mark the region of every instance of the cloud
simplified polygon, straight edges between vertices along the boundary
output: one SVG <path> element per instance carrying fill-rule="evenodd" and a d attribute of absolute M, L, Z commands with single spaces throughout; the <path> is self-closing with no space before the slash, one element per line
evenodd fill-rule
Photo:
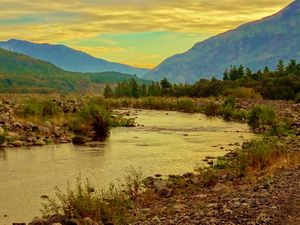
<path fill-rule="evenodd" d="M 95 53 L 92 47 L 102 49 L 103 55 L 112 54 L 118 54 L 121 49 L 132 47 L 136 49 L 141 46 L 132 42 L 130 46 L 122 46 L 125 37 L 121 34 L 152 34 L 158 32 L 182 33 L 184 35 L 152 35 L 153 40 L 147 39 L 149 44 L 154 46 L 157 42 L 156 37 L 175 42 L 177 37 L 186 38 L 190 35 L 196 35 L 196 38 L 188 38 L 189 42 L 185 42 L 185 49 L 191 47 L 196 41 L 200 33 L 202 39 L 234 28 L 246 22 L 253 21 L 277 12 L 293 0 L 221 0 L 215 1 L 205 0 L 103 0 L 35 0 L 0 0 L 1 9 L 0 20 L 0 39 L 20 38 L 38 42 L 64 43 Z M 100 38 L 103 42 L 99 42 L 99 35 L 121 35 L 123 41 L 106 38 Z M 173 53 L 180 52 L 184 46 L 179 46 Z M 141 54 L 136 51 L 138 61 Z M 146 52 L 145 56 L 156 54 Z M 161 57 L 167 55 L 160 53 Z"/>

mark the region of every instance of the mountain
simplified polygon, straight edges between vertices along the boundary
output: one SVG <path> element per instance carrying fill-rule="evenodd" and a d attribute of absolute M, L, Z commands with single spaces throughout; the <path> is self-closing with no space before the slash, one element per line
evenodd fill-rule
<path fill-rule="evenodd" d="M 150 81 L 143 80 L 131 75 L 114 72 L 92 73 L 81 73 L 65 71 L 50 63 L 41 60 L 35 59 L 25 55 L 5 50 L 0 48 L 0 92 L 33 93 L 67 92 L 92 91 L 99 91 L 99 88 L 105 83 L 115 83 L 127 80 L 134 77 L 139 83 L 150 83 Z"/>
<path fill-rule="evenodd" d="M 135 74 L 139 76 L 144 74 L 148 71 L 147 69 L 137 68 L 117 63 L 105 61 L 105 60 L 97 58 L 80 51 L 78 51 L 63 45 L 39 44 L 21 40 L 11 39 L 11 40 L 0 42 L 0 48 L 27 55 L 31 57 L 49 62 L 65 70 L 75 72 L 98 72 L 113 71 L 123 73 L 131 74 Z"/>
<path fill-rule="evenodd" d="M 184 53 L 172 56 L 164 61 L 145 76 L 149 79 L 153 79 L 158 80 L 165 77 L 174 82 L 194 82 L 202 78 L 210 77 L 213 75 L 218 78 L 222 78 L 222 74 L 224 70 L 232 65 L 239 65 L 241 64 L 254 70 L 266 67 L 274 68 L 280 58 L 285 61 L 292 59 L 300 60 L 300 0 L 296 0 L 278 13 L 264 19 L 243 25 L 237 28 L 195 44 L 191 49 Z"/>

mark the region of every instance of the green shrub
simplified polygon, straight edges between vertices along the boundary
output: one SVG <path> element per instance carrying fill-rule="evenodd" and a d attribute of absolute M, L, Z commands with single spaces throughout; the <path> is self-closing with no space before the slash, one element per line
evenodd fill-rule
<path fill-rule="evenodd" d="M 288 136 L 294 134 L 294 132 L 291 127 L 291 124 L 288 122 L 282 121 L 284 122 L 279 122 L 272 125 L 269 133 L 270 135 L 275 136 L 281 137 Z"/>
<path fill-rule="evenodd" d="M 218 179 L 218 174 L 215 170 L 211 168 L 206 168 L 206 167 L 204 168 L 199 168 L 198 171 L 200 173 L 200 177 L 201 177 L 204 184 L 204 186 L 209 187 L 209 186 L 213 186 L 217 183 Z"/>
<path fill-rule="evenodd" d="M 220 105 L 212 101 L 210 101 L 210 102 L 206 104 L 203 108 L 203 113 L 208 116 L 214 116 L 219 115 L 220 109 Z"/>
<path fill-rule="evenodd" d="M 212 166 L 213 169 L 228 169 L 232 168 L 232 166 L 230 162 L 224 157 L 218 157 L 217 160 Z"/>
<path fill-rule="evenodd" d="M 231 96 L 227 97 L 224 101 L 223 105 L 224 109 L 225 107 L 233 109 L 237 108 L 236 107 L 236 101 L 235 97 Z"/>
<path fill-rule="evenodd" d="M 179 100 L 178 98 L 177 105 L 177 110 L 179 110 L 185 112 L 192 113 L 197 111 L 197 108 L 195 103 L 192 99 L 188 98 L 180 98 Z"/>
<path fill-rule="evenodd" d="M 262 128 L 268 126 L 270 126 L 276 122 L 277 118 L 275 111 L 271 108 L 264 106 L 254 106 L 249 113 L 248 118 L 248 123 L 251 127 L 253 129 Z"/>
<path fill-rule="evenodd" d="M 92 137 L 96 140 L 101 140 L 106 137 L 108 133 L 109 127 L 112 124 L 111 119 L 111 115 L 109 111 L 107 110 L 102 106 L 95 104 L 90 104 L 88 105 L 84 105 L 81 110 L 76 113 L 73 120 L 72 124 L 72 128 L 75 134 L 87 136 Z"/>

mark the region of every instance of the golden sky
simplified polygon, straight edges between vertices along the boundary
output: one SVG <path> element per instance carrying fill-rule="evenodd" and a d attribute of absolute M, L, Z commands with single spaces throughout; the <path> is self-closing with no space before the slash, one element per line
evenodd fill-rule
<path fill-rule="evenodd" d="M 153 67 L 166 58 L 174 54 L 183 52 L 191 47 L 196 43 L 209 37 L 236 27 L 244 23 L 259 19 L 275 13 L 294 0 L 169 0 L 40 0 L 0 0 L 1 11 L 0 16 L 0 41 L 14 38 L 44 43 L 65 44 L 73 48 L 85 51 L 95 56 L 109 60 L 143 67 Z"/>

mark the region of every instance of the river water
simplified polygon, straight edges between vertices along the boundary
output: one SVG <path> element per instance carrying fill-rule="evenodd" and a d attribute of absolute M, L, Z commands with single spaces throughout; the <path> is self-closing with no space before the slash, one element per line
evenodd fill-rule
<path fill-rule="evenodd" d="M 142 171 L 144 176 L 159 174 L 165 175 L 172 174 L 182 174 L 193 170 L 196 164 L 201 163 L 206 156 L 220 156 L 225 154 L 227 149 L 234 149 L 228 144 L 235 143 L 240 143 L 251 138 L 252 134 L 250 133 L 247 125 L 231 122 L 226 122 L 218 118 L 209 118 L 201 114 L 189 114 L 174 112 L 143 110 L 134 110 L 137 116 L 136 122 L 144 126 L 129 128 L 113 128 L 109 137 L 101 146 L 95 148 L 85 147 L 76 147 L 71 144 L 39 147 L 27 149 L 8 149 L 0 150 L 0 225 L 10 225 L 14 222 L 28 222 L 35 216 L 39 216 L 42 200 L 41 195 L 53 196 L 56 185 L 62 189 L 66 188 L 68 180 L 73 185 L 78 177 L 87 178 L 97 187 L 106 187 L 113 181 L 121 180 L 130 166 Z"/>

